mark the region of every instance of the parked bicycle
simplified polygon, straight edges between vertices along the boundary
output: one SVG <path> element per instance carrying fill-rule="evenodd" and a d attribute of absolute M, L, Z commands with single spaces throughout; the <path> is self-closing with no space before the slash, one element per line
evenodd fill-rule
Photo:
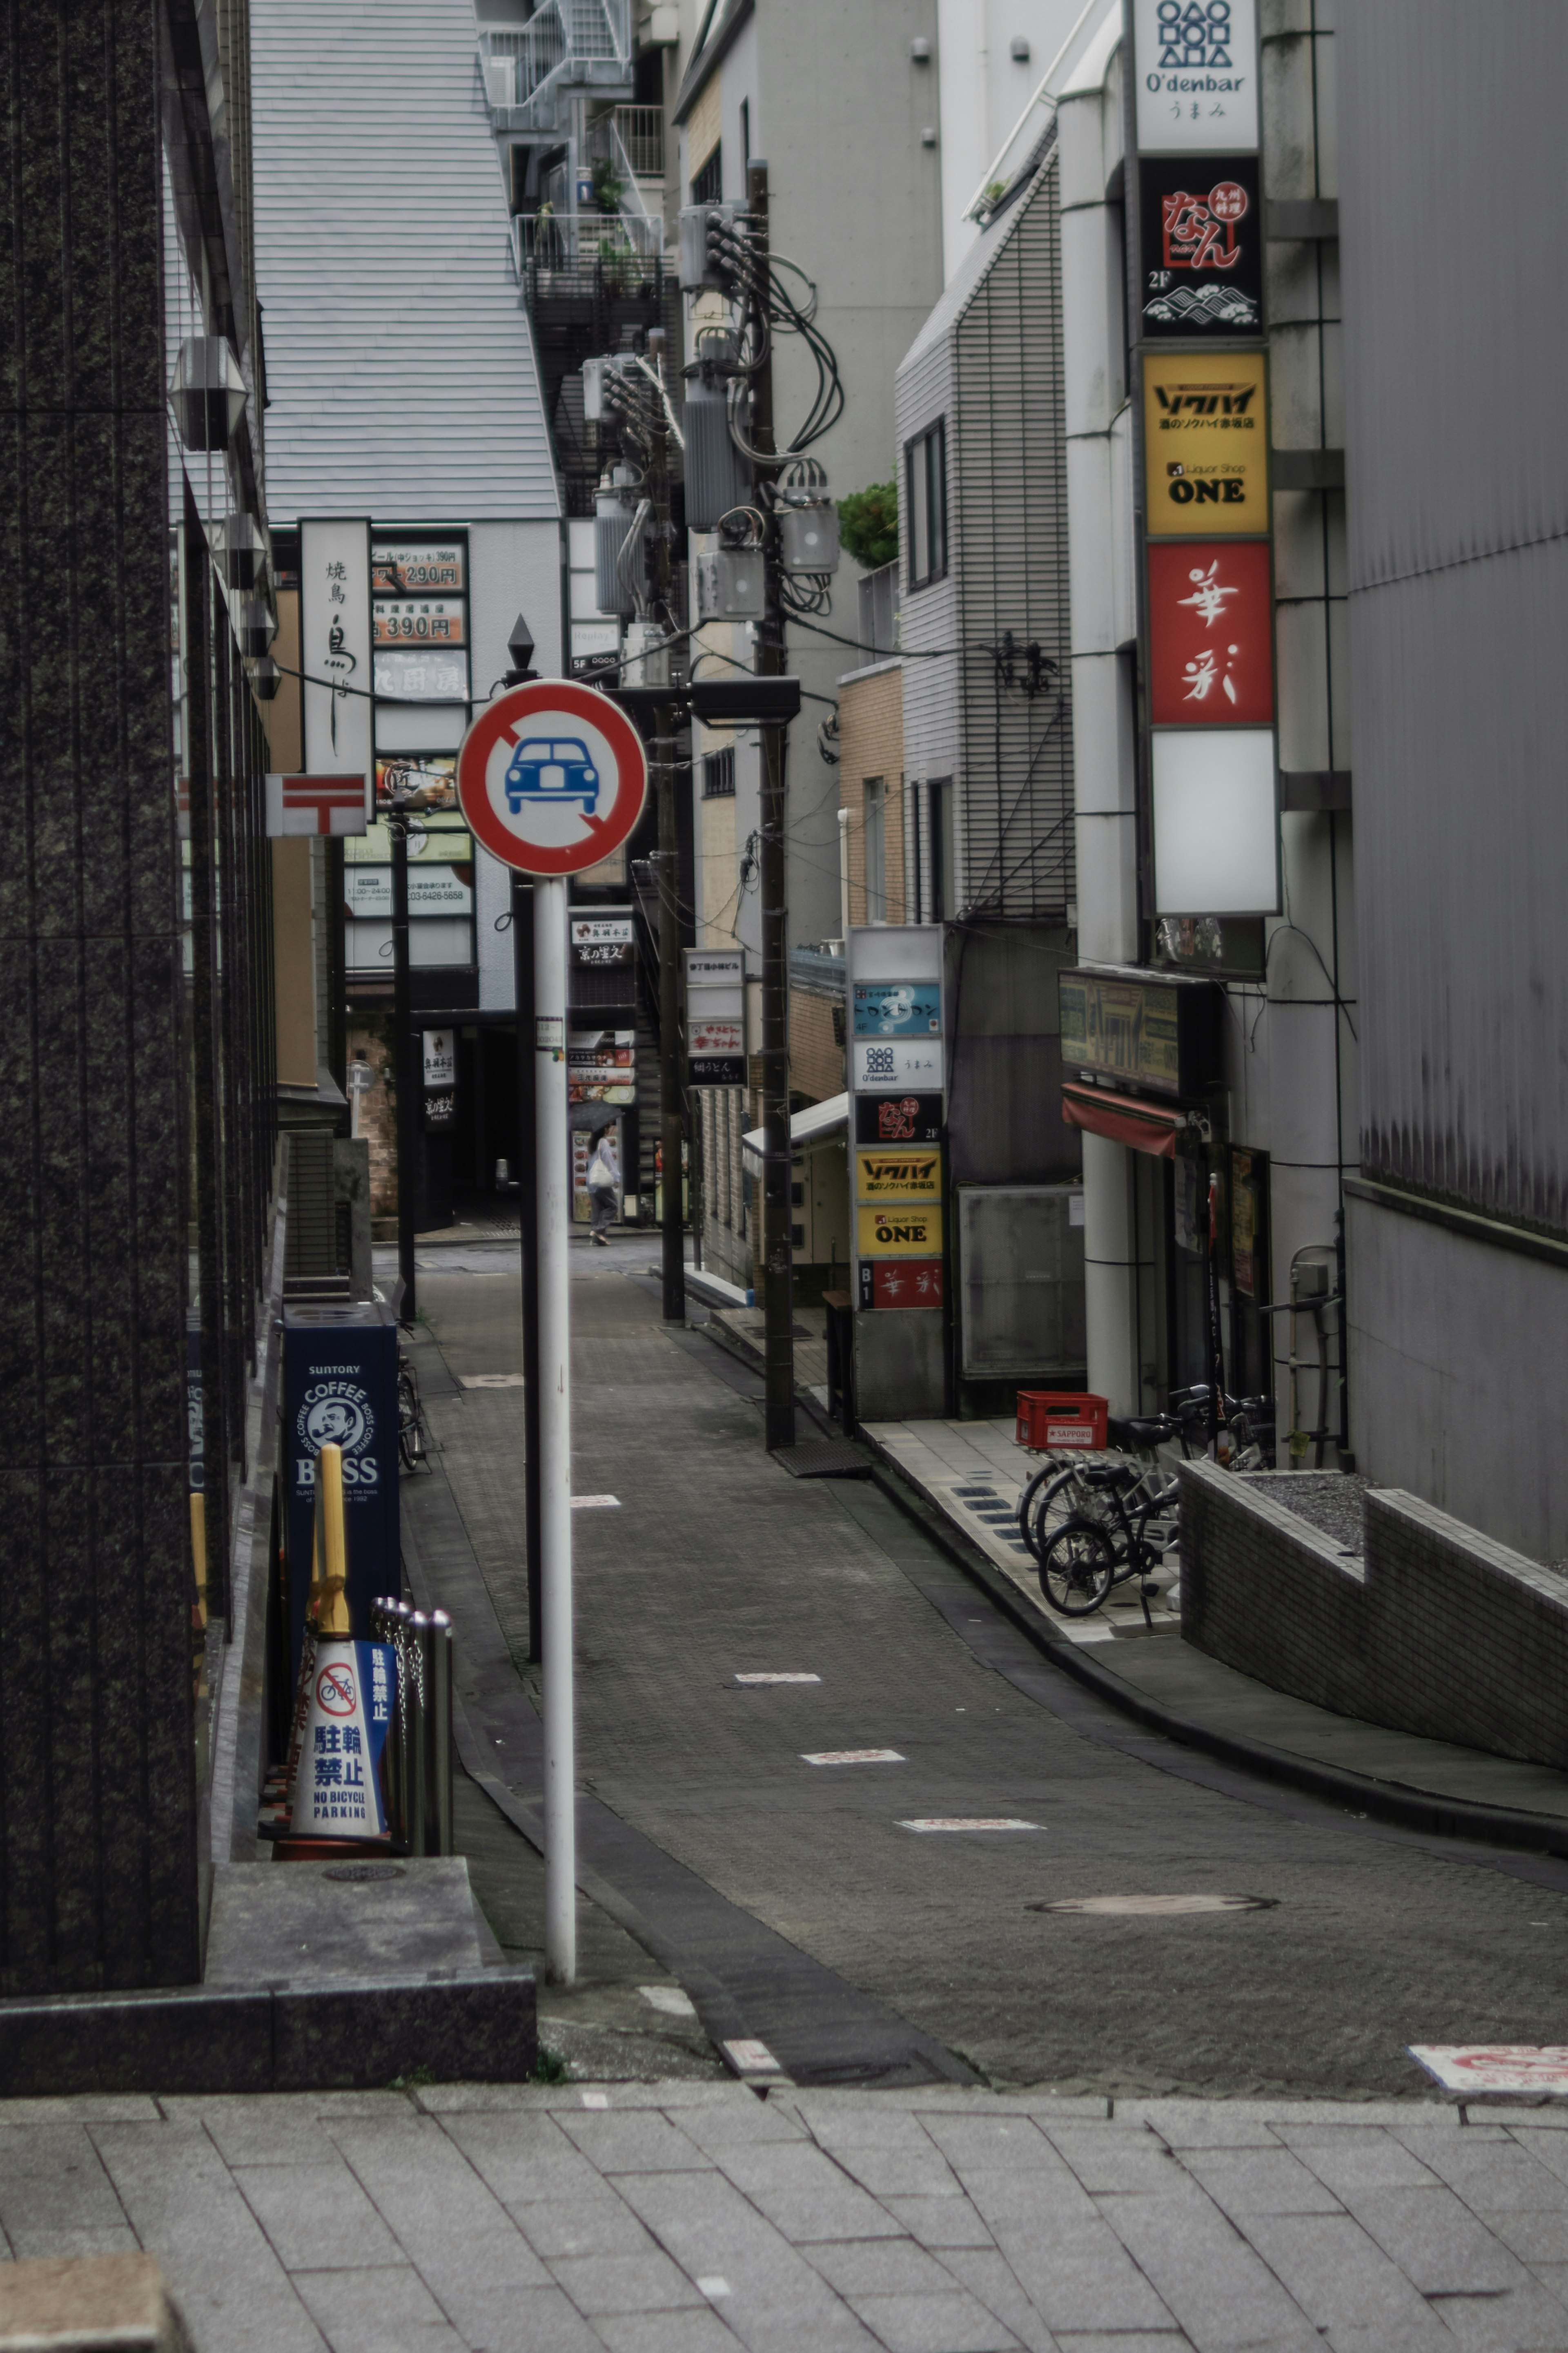
<path fill-rule="evenodd" d="M 429 1444 L 415 1367 L 408 1353 L 400 1344 L 398 1354 L 397 1396 L 399 1456 L 404 1470 L 416 1472 Z"/>
<path fill-rule="evenodd" d="M 1179 1525 L 1178 1482 L 1155 1461 L 1157 1449 L 1176 1442 L 1184 1460 L 1206 1451 L 1213 1390 L 1203 1384 L 1172 1393 L 1170 1413 L 1152 1417 L 1110 1417 L 1107 1440 L 1121 1459 L 1088 1461 L 1080 1454 L 1053 1453 L 1027 1482 L 1020 1498 L 1018 1522 L 1022 1539 L 1037 1562 L 1044 1598 L 1063 1615 L 1087 1615 L 1101 1606 L 1114 1586 L 1155 1569 L 1176 1540 Z M 1275 1405 L 1268 1397 L 1237 1399 L 1222 1393 L 1221 1462 L 1236 1472 L 1261 1468 Z M 1140 1597 L 1148 1618 L 1148 1595 L 1141 1585 Z"/>

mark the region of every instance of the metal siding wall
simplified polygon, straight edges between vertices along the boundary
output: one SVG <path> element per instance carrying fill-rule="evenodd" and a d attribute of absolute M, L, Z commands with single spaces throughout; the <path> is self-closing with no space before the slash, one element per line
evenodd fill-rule
<path fill-rule="evenodd" d="M 926 659 L 928 650 L 956 646 L 959 628 L 958 583 L 951 565 L 945 579 L 914 593 L 903 587 L 900 633 L 905 655 L 903 681 L 905 762 L 910 779 L 922 782 L 956 774 L 961 761 L 960 666 L 956 654 Z M 900 557 L 906 583 L 910 533 L 903 451 L 908 441 L 940 418 L 948 419 L 949 510 L 952 513 L 954 461 L 952 417 L 954 378 L 952 338 L 943 334 L 930 343 L 896 380 L 895 403 Z"/>
<path fill-rule="evenodd" d="M 1568 470 L 1563 461 L 1556 170 L 1562 89 L 1568 75 L 1568 15 L 1552 0 L 1518 0 L 1505 12 L 1468 0 L 1356 0 L 1341 25 L 1339 63 L 1358 891 L 1363 1005 L 1362 1097 L 1365 1173 L 1432 1188 L 1503 1218 L 1568 1227 L 1568 1078 L 1563 1064 L 1568 997 L 1560 938 L 1568 883 L 1568 822 L 1561 780 L 1560 676 L 1568 628 Z M 1510 190 L 1506 219 L 1461 193 L 1491 185 Z"/>
<path fill-rule="evenodd" d="M 507 200 L 479 75 L 472 0 L 255 0 L 252 16 L 258 276 L 266 315 L 268 498 L 272 515 L 367 512 L 381 519 L 555 518 L 559 501 L 530 330 L 510 255 Z"/>
<path fill-rule="evenodd" d="M 950 452 L 950 512 L 963 655 L 960 867 L 964 906 L 1013 917 L 1060 916 L 1075 893 L 1065 426 L 1057 160 L 1053 154 L 956 331 L 956 458 Z M 993 659 L 983 649 L 1010 628 L 1021 650 L 1033 638 L 1057 665 L 1057 691 L 1029 701 L 1018 691 L 998 691 Z"/>

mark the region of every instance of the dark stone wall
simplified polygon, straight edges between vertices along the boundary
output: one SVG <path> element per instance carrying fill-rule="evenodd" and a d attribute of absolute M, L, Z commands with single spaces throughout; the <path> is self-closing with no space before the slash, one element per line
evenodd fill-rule
<path fill-rule="evenodd" d="M 1247 1482 L 1204 1462 L 1180 1466 L 1183 1637 L 1205 1651 L 1281 1691 L 1369 1722 L 1568 1770 L 1568 1581 L 1401 1490 L 1372 1490 L 1364 1497 L 1365 1557 L 1346 1559 L 1338 1544 Z"/>
<path fill-rule="evenodd" d="M 0 868 L 0 1402 L 6 1441 L 0 1506 L 0 1992 L 178 1983 L 198 1974 L 184 1379 L 186 1266 L 180 970 L 170 725 L 169 571 L 162 326 L 157 19 L 150 0 L 0 0 L 0 797 L 8 820 Z"/>

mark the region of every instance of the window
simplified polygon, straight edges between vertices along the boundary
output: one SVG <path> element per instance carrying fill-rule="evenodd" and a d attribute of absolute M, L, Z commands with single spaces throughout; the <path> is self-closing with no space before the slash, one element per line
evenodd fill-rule
<path fill-rule="evenodd" d="M 724 797 L 733 797 L 735 794 L 734 749 L 727 747 L 718 752 L 704 755 L 702 762 L 702 797 L 705 801 Z"/>
<path fill-rule="evenodd" d="M 930 881 L 929 921 L 936 922 L 953 919 L 957 913 L 952 831 L 952 790 L 951 779 L 932 780 L 927 787 L 929 798 L 929 865 Z"/>
<path fill-rule="evenodd" d="M 740 108 L 740 126 L 743 171 L 749 166 L 752 151 L 751 142 L 750 102 L 748 98 L 742 100 Z"/>
<path fill-rule="evenodd" d="M 885 781 L 879 777 L 866 780 L 864 786 L 864 839 L 865 921 L 871 924 L 886 923 L 887 915 L 885 828 Z"/>
<path fill-rule="evenodd" d="M 722 195 L 721 144 L 716 146 L 691 179 L 690 196 L 693 205 L 711 205 L 721 203 Z"/>
<path fill-rule="evenodd" d="M 945 576 L 947 569 L 945 424 L 941 420 L 906 446 L 906 496 L 909 549 L 909 586 L 913 590 Z"/>

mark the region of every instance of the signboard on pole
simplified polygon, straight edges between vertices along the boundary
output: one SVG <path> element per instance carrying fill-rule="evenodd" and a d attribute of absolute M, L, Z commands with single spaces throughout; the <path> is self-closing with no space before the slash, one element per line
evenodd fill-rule
<path fill-rule="evenodd" d="M 1265 535 L 1270 524 L 1268 488 L 1268 418 L 1263 352 L 1182 352 L 1146 351 L 1143 359 L 1146 528 L 1151 535 L 1229 534 Z"/>
<path fill-rule="evenodd" d="M 626 844 L 643 811 L 648 770 L 642 740 L 626 714 L 600 691 L 574 682 L 540 681 L 509 690 L 479 712 L 463 740 L 457 766 L 459 800 L 475 837 L 503 864 L 539 877 L 564 877 L 599 863 Z"/>
<path fill-rule="evenodd" d="M 1204 156 L 1184 161 L 1143 158 L 1140 165 L 1142 278 L 1141 336 L 1216 339 L 1257 337 L 1262 331 L 1262 264 L 1265 227 L 1256 156 Z"/>
<path fill-rule="evenodd" d="M 300 652 L 305 765 L 323 773 L 358 772 L 368 798 L 374 769 L 369 522 L 363 519 L 304 520 L 300 534 Z"/>
<path fill-rule="evenodd" d="M 743 952 L 689 949 L 684 952 L 686 991 L 686 1033 L 689 1084 L 696 1085 L 742 1085 L 745 1081 Z"/>
<path fill-rule="evenodd" d="M 1134 31 L 1138 145 L 1144 152 L 1194 153 L 1217 149 L 1255 149 L 1258 140 L 1258 32 L 1255 0 L 1134 0 Z"/>

